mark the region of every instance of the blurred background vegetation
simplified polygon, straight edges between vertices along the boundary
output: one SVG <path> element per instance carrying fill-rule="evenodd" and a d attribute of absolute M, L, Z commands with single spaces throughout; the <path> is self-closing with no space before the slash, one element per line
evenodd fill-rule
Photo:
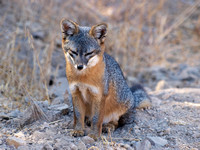
<path fill-rule="evenodd" d="M 120 65 L 130 85 L 134 82 L 141 82 L 149 90 L 155 90 L 157 85 L 160 83 L 168 87 L 200 87 L 200 4 L 199 0 L 100 0 L 90 0 L 86 1 L 76 0 L 0 0 L 0 92 L 0 101 L 3 101 L 4 109 L 21 108 L 22 105 L 27 103 L 26 98 L 31 97 L 37 100 L 51 100 L 51 96 L 48 91 L 55 79 L 65 76 L 65 62 L 61 47 L 61 43 L 60 20 L 64 17 L 72 20 L 81 25 L 90 26 L 103 22 L 109 24 L 109 29 L 106 44 L 106 51 L 114 57 Z"/>

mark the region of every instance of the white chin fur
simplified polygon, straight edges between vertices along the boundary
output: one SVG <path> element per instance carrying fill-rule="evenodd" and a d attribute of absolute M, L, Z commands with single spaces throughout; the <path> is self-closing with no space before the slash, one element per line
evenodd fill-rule
<path fill-rule="evenodd" d="M 92 67 L 96 65 L 99 61 L 99 57 L 96 55 L 90 59 L 88 63 L 88 67 Z"/>

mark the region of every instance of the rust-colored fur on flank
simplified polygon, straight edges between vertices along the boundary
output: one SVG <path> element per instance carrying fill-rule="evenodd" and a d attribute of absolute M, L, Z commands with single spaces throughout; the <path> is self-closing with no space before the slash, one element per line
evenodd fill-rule
<path fill-rule="evenodd" d="M 117 117 L 119 117 L 127 111 L 127 108 L 123 105 L 125 104 L 121 104 L 117 102 L 117 98 L 115 92 L 116 94 L 116 90 L 113 85 L 110 85 L 108 96 L 106 97 L 104 109 L 105 111 L 104 118 L 108 117 L 114 113 L 116 113 L 116 116 L 118 119 L 116 120 L 110 120 L 113 121 L 118 121 L 118 120 L 119 118 Z"/>

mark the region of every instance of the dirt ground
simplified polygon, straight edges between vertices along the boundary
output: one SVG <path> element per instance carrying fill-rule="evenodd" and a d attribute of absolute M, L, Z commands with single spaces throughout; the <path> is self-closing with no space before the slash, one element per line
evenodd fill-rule
<path fill-rule="evenodd" d="M 91 0 L 86 3 L 76 0 L 65 1 L 60 0 L 45 2 L 47 1 L 28 1 L 18 0 L 10 1 L 2 0 L 0 3 L 0 45 L 0 149 L 5 150 L 12 150 L 16 149 L 23 150 L 33 149 L 37 150 L 70 149 L 117 149 L 154 150 L 196 150 L 200 149 L 200 36 L 200 2 L 194 0 L 156 1 L 158 0 L 144 1 L 99 1 Z M 89 25 L 96 24 L 100 22 L 107 22 L 110 28 L 107 39 L 107 52 L 113 56 L 119 63 L 130 86 L 136 82 L 141 83 L 145 88 L 152 100 L 152 107 L 145 110 L 136 110 L 134 123 L 125 125 L 112 133 L 103 134 L 101 138 L 97 141 L 87 136 L 75 138 L 71 136 L 73 117 L 72 107 L 69 96 L 67 92 L 67 81 L 65 75 L 65 63 L 61 47 L 61 36 L 59 26 L 59 22 L 63 17 L 67 17 L 78 22 L 83 25 Z"/>

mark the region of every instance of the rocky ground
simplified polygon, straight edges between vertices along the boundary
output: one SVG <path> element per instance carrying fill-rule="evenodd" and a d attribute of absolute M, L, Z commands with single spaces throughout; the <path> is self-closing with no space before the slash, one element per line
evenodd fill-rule
<path fill-rule="evenodd" d="M 47 101 L 37 102 L 37 103 L 47 116 L 46 121 L 39 120 L 35 121 L 32 118 L 34 111 L 29 107 L 24 113 L 14 110 L 9 113 L 1 113 L 0 116 L 1 121 L 0 126 L 1 130 L 0 135 L 0 149 L 17 149 L 21 150 L 32 149 L 38 150 L 46 149 L 50 150 L 51 149 L 127 149 L 146 150 L 150 149 L 154 150 L 169 149 L 169 150 L 176 149 L 191 149 L 196 150 L 200 149 L 200 93 L 200 89 L 194 88 L 180 88 L 182 89 L 172 88 L 148 92 L 152 99 L 152 108 L 145 110 L 137 110 L 135 115 L 136 117 L 134 124 L 128 124 L 118 129 L 113 133 L 105 134 L 97 141 L 95 141 L 91 138 L 87 136 L 74 138 L 70 133 L 73 130 L 71 125 L 73 121 L 71 104 L 63 103 L 65 98 L 63 97 L 65 86 L 67 82 L 65 78 L 62 78 L 57 81 L 52 89 L 56 97 L 50 106 Z M 56 92 L 54 88 L 58 90 Z"/>
<path fill-rule="evenodd" d="M 72 0 L 77 5 L 71 8 L 70 1 L 62 5 L 63 0 L 58 0 L 53 3 L 48 4 L 49 7 L 44 7 L 46 3 L 40 3 L 36 1 L 31 2 L 19 0 L 20 1 L 0 1 L 0 27 L 0 78 L 0 149 L 5 150 L 12 150 L 16 149 L 23 150 L 36 149 L 34 150 L 91 149 L 124 149 L 147 150 L 160 150 L 164 149 L 173 150 L 196 150 L 200 149 L 200 61 L 199 46 L 200 33 L 198 20 L 200 9 L 192 15 L 178 28 L 169 34 L 160 45 L 156 45 L 151 47 L 142 40 L 141 47 L 144 57 L 139 62 L 145 62 L 145 58 L 151 57 L 153 55 L 159 56 L 158 59 L 152 60 L 143 66 L 133 67 L 133 62 L 128 66 L 123 66 L 123 60 L 118 59 L 121 53 L 112 53 L 112 45 L 115 48 L 123 48 L 118 38 L 114 45 L 110 40 L 108 45 L 110 52 L 120 63 L 130 86 L 135 82 L 139 82 L 144 85 L 152 100 L 152 107 L 145 110 L 136 110 L 134 123 L 125 125 L 112 133 L 104 134 L 96 141 L 87 136 L 75 138 L 71 136 L 73 116 L 69 93 L 67 91 L 67 81 L 65 75 L 65 63 L 61 48 L 61 40 L 59 26 L 59 21 L 64 15 L 72 18 L 79 16 L 83 24 L 86 19 L 91 23 L 106 19 L 103 11 L 103 9 L 98 12 L 93 9 L 90 4 L 84 4 L 78 1 Z M 124 30 L 128 30 L 118 23 L 124 18 L 122 14 L 126 14 L 123 9 L 110 18 L 107 16 L 107 20 L 112 20 L 111 24 L 117 24 L 111 28 L 111 33 L 118 33 L 119 28 Z M 172 10 L 168 16 L 172 18 L 176 18 L 176 8 L 187 8 L 185 5 L 192 5 L 195 1 L 191 0 L 186 1 L 182 0 L 183 6 L 178 7 L 180 1 L 176 0 L 175 6 L 173 1 L 167 1 L 166 5 Z M 26 86 L 26 94 L 20 93 L 23 84 L 27 84 L 31 80 L 24 81 L 27 77 L 33 78 L 31 86 Z M 47 86 L 48 96 L 45 97 L 45 87 L 43 83 L 43 75 L 47 82 Z M 161 53 L 164 60 L 160 61 L 160 51 L 150 49 L 159 48 L 164 51 Z M 105 2 L 106 6 L 118 7 L 119 3 L 114 4 Z M 32 73 L 26 73 L 31 70 L 35 70 L 34 75 L 29 77 Z M 142 28 L 145 33 L 150 24 Z M 85 7 L 83 14 L 78 11 Z M 69 14 L 64 14 L 66 10 L 72 12 Z M 132 47 L 131 42 L 126 48 Z M 172 47 L 168 47 L 168 42 L 170 42 Z M 86 12 L 92 10 L 93 14 Z M 27 63 L 31 69 L 27 69 Z M 132 67 L 136 70 L 131 72 Z M 39 64 L 36 59 L 39 57 Z M 157 11 L 161 11 L 156 6 Z M 132 58 L 132 54 L 127 58 Z M 12 80 L 15 76 L 17 80 Z M 115 38 L 111 36 L 108 38 Z"/>

